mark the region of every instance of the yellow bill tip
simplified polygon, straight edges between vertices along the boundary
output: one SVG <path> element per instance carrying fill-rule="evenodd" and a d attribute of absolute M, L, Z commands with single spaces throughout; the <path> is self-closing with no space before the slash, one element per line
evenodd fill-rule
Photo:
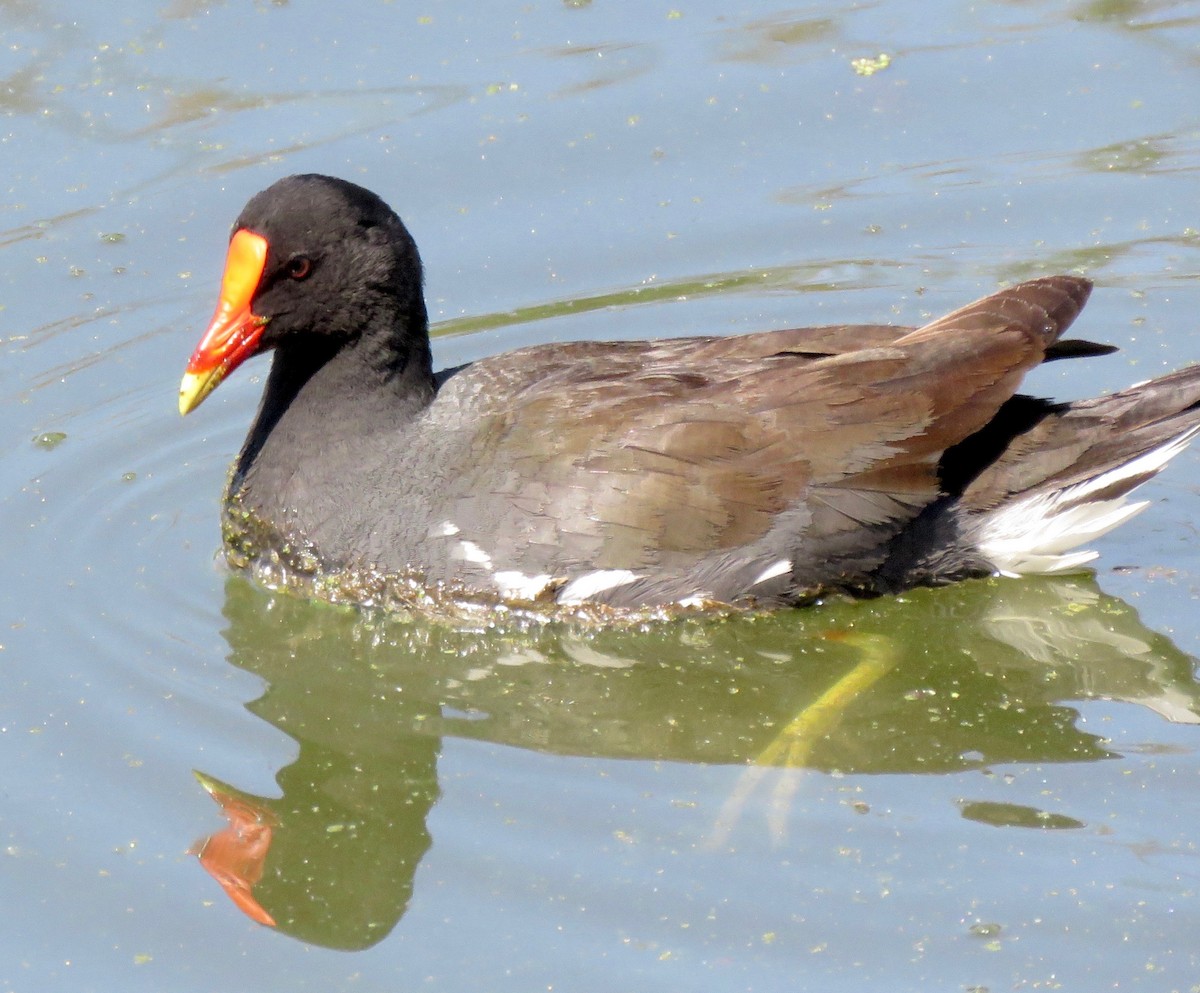
<path fill-rule="evenodd" d="M 178 401 L 180 415 L 186 415 L 199 406 L 208 395 L 215 389 L 222 379 L 224 370 L 219 367 L 207 373 L 185 372 L 181 382 Z"/>

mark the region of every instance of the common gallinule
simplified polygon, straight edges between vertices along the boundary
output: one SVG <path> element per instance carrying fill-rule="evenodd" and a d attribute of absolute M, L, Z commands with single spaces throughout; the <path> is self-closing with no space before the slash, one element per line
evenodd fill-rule
<path fill-rule="evenodd" d="M 1062 404 L 1014 394 L 1024 373 L 1050 359 L 1104 354 L 1112 348 L 1059 338 L 1089 297 L 1090 282 L 1070 275 L 1034 279 L 1000 291 L 917 329 L 875 325 L 804 328 L 728 337 L 552 344 L 524 348 L 439 374 L 433 372 L 418 251 L 402 221 L 377 195 L 348 182 L 315 174 L 282 179 L 249 201 L 234 227 L 215 316 L 190 361 L 180 389 L 180 412 L 191 412 L 239 363 L 263 351 L 275 353 L 258 412 L 228 482 L 224 525 L 227 556 L 272 581 L 346 601 L 428 604 L 447 597 L 487 603 L 645 607 L 704 602 L 767 606 L 800 602 L 831 591 L 871 594 L 988 573 L 1049 573 L 1073 570 L 1096 556 L 1077 549 L 1144 507 L 1123 497 L 1155 474 L 1200 430 L 1200 365 L 1097 399 Z"/>

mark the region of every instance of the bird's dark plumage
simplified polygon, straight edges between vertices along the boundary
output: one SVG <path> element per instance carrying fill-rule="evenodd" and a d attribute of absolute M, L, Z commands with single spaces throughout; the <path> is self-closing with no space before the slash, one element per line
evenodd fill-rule
<path fill-rule="evenodd" d="M 1068 275 L 1035 279 L 997 292 L 918 329 L 873 325 L 795 329 L 739 336 L 541 345 L 504 354 L 434 378 L 417 248 L 398 217 L 372 193 L 338 179 L 309 175 L 288 177 L 252 199 L 236 223 L 218 313 L 191 361 L 181 389 L 181 410 L 191 410 L 238 363 L 262 350 L 276 353 L 259 411 L 230 480 L 225 534 L 231 559 L 331 596 L 370 602 L 385 588 L 410 590 L 414 603 L 435 589 L 486 601 L 650 607 L 693 601 L 771 604 L 798 602 L 831 590 L 872 593 L 989 572 L 1052 572 L 1076 567 L 1089 555 L 1075 549 L 1136 511 L 1124 494 L 1157 472 L 1200 427 L 1200 370 L 1191 368 L 1101 399 L 1061 405 L 1015 394 L 1024 374 L 1044 361 L 1104 354 L 1110 348 L 1061 338 L 1089 296 L 1089 281 Z"/>

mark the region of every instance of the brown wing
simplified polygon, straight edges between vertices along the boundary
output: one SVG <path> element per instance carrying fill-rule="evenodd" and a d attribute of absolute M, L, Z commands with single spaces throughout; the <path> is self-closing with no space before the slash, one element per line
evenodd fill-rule
<path fill-rule="evenodd" d="M 764 563 L 787 556 L 805 585 L 855 581 L 877 564 L 890 537 L 938 495 L 937 464 L 942 452 L 986 424 L 1079 311 L 1090 288 L 1084 280 L 1053 276 L 1008 288 L 917 330 L 844 327 L 646 343 L 582 343 L 567 350 L 526 349 L 483 364 L 455 386 L 459 401 L 473 396 L 477 429 L 462 463 L 457 521 L 478 521 L 511 534 L 521 567 L 568 577 L 584 569 L 618 569 L 677 578 L 680 589 L 703 575 L 713 580 L 705 591 L 730 599 Z"/>

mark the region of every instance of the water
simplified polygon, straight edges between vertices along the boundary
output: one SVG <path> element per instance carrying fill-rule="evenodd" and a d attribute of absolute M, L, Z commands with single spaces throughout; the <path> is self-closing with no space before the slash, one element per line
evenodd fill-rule
<path fill-rule="evenodd" d="M 1194 452 L 1145 489 L 1151 508 L 1104 542 L 1096 578 L 986 582 L 770 617 L 598 633 L 471 631 L 360 616 L 271 594 L 225 572 L 216 555 L 220 486 L 256 403 L 265 365 L 248 364 L 186 421 L 174 413 L 178 378 L 213 304 L 228 226 L 247 197 L 288 171 L 329 171 L 374 188 L 401 212 L 423 248 L 438 363 L 448 366 L 535 341 L 737 331 L 855 319 L 914 323 L 1016 277 L 1082 270 L 1099 283 L 1079 332 L 1124 347 L 1117 357 L 1039 370 L 1034 386 L 1067 397 L 1115 388 L 1189 362 L 1197 352 L 1198 19 L 1189 4 L 902 3 L 797 8 L 583 4 L 412 5 L 356 0 L 318 11 L 308 4 L 129 3 L 118 13 L 78 1 L 3 6 L 5 195 L 0 223 L 0 505 L 6 569 L 0 592 L 0 746 L 4 760 L 0 990 L 669 990 L 1190 989 L 1196 981 L 1198 729 Z M 852 59 L 891 57 L 874 75 L 856 74 Z"/>

